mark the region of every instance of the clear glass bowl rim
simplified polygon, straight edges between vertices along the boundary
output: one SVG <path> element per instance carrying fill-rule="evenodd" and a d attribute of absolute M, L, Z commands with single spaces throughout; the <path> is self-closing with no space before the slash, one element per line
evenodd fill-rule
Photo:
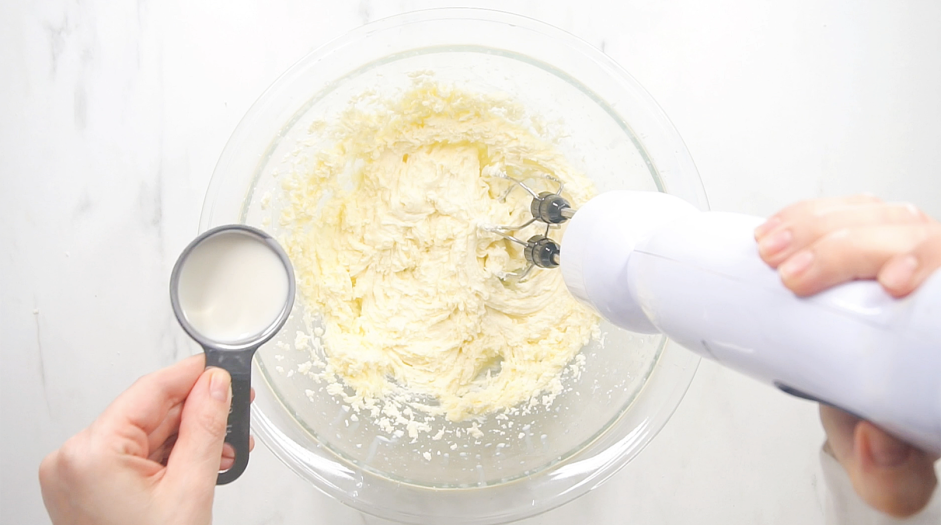
<path fill-rule="evenodd" d="M 323 492 L 352 507 L 383 518 L 410 523 L 439 523 L 445 520 L 453 524 L 501 523 L 530 517 L 569 502 L 603 483 L 640 453 L 661 430 L 680 403 L 698 367 L 699 357 L 668 340 L 648 381 L 623 416 L 591 444 L 560 463 L 529 478 L 509 483 L 476 488 L 437 490 L 375 478 L 366 489 L 376 491 L 370 495 L 351 488 L 362 485 L 363 475 L 318 446 L 309 447 L 288 437 L 274 417 L 269 417 L 257 402 L 252 408 L 252 431 L 289 468 Z M 668 170 L 656 169 L 667 192 L 680 196 L 703 210 L 709 206 L 695 166 L 683 141 L 662 109 L 634 78 L 609 57 L 576 36 L 531 18 L 505 12 L 474 8 L 438 8 L 400 14 L 364 25 L 308 53 L 271 84 L 236 126 L 217 163 L 204 200 L 199 228 L 202 232 L 232 217 L 222 218 L 216 205 L 222 192 L 231 191 L 230 168 L 253 157 L 241 148 L 251 140 L 256 123 L 266 118 L 284 90 L 294 82 L 298 74 L 349 45 L 387 30 L 412 24 L 448 20 L 521 27 L 559 41 L 611 76 L 638 101 L 645 128 L 657 134 L 644 136 L 644 147 L 655 164 L 668 164 Z M 633 411 L 633 406 L 645 406 L 643 417 Z"/>

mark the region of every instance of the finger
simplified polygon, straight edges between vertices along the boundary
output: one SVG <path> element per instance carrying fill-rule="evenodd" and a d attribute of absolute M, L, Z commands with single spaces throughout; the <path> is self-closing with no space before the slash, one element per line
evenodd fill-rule
<path fill-rule="evenodd" d="M 895 438 L 868 422 L 862 421 L 857 425 L 854 437 L 854 452 L 848 473 L 856 491 L 867 503 L 878 510 L 895 517 L 908 517 L 922 510 L 928 503 L 938 482 L 933 465 L 934 459 L 926 453 Z"/>
<path fill-rule="evenodd" d="M 174 433 L 168 437 L 165 441 L 153 447 L 148 457 L 152 461 L 165 466 L 168 460 L 171 451 L 178 437 L 178 435 Z"/>
<path fill-rule="evenodd" d="M 224 443 L 222 453 L 219 470 L 224 471 L 230 469 L 234 465 L 235 459 L 235 451 L 231 444 L 227 443 Z"/>
<path fill-rule="evenodd" d="M 182 402 L 171 407 L 164 419 L 148 436 L 150 455 L 153 455 L 156 450 L 165 444 L 168 440 L 178 432 L 183 406 Z"/>
<path fill-rule="evenodd" d="M 854 416 L 836 408 L 822 403 L 819 407 L 820 418 L 827 437 L 827 445 L 834 458 L 846 468 L 847 459 L 852 455 L 855 427 L 861 420 Z"/>
<path fill-rule="evenodd" d="M 251 387 L 250 390 L 250 403 L 254 401 L 255 397 L 255 391 L 253 387 Z"/>
<path fill-rule="evenodd" d="M 892 225 L 838 230 L 825 236 L 807 248 L 791 256 L 779 266 L 778 270 L 784 284 L 799 296 L 808 296 L 840 283 L 856 279 L 870 279 L 875 277 L 888 260 L 897 254 L 909 252 L 925 238 L 928 232 L 928 225 Z"/>
<path fill-rule="evenodd" d="M 902 297 L 909 294 L 918 287 L 931 275 L 941 267 L 941 224 L 935 223 L 931 228 L 925 239 L 909 253 L 897 255 L 890 259 L 879 272 L 878 279 L 884 288 L 892 295 L 896 297 Z"/>
<path fill-rule="evenodd" d="M 898 440 L 871 424 L 843 411 L 827 405 L 820 405 L 820 417 L 827 435 L 827 447 L 848 474 L 856 491 L 868 504 L 881 511 L 896 516 L 907 516 L 915 513 L 926 505 L 937 482 L 933 468 L 935 458 Z"/>
<path fill-rule="evenodd" d="M 761 239 L 758 244 L 759 254 L 765 262 L 774 268 L 792 255 L 827 235 L 840 230 L 882 225 L 928 223 L 928 217 L 910 204 L 879 204 L 869 204 L 847 205 L 822 209 L 815 212 L 791 217 Z"/>
<path fill-rule="evenodd" d="M 119 436 L 126 439 L 118 439 L 114 441 L 120 452 L 145 457 L 150 453 L 151 444 L 148 436 L 164 423 L 174 406 L 181 404 L 188 394 L 203 370 L 205 359 L 203 354 L 185 359 L 175 364 L 142 377 L 116 399 L 99 417 L 93 425 L 96 429 L 103 429 L 105 434 Z"/>
<path fill-rule="evenodd" d="M 228 414 L 231 401 L 231 380 L 227 371 L 217 368 L 209 368 L 200 377 L 187 399 L 183 410 L 178 439 L 170 455 L 167 467 L 166 482 L 187 494 L 193 493 L 205 497 L 211 497 L 217 478 L 226 430 Z"/>
<path fill-rule="evenodd" d="M 220 464 L 220 471 L 224 471 L 229 469 L 234 465 L 235 457 L 235 451 L 231 444 L 224 442 Z M 253 436 L 249 436 L 249 452 L 253 451 L 255 444 Z"/>
<path fill-rule="evenodd" d="M 156 456 L 155 451 L 160 447 L 164 447 L 169 437 L 174 437 L 175 441 L 175 435 L 178 431 L 183 407 L 183 403 L 172 406 L 165 419 L 160 424 L 149 436 L 150 451 L 150 456 Z M 255 396 L 253 387 L 250 392 L 250 400 L 253 401 Z M 166 456 L 162 462 L 166 463 Z M 169 449 L 166 450 L 168 455 Z"/>
<path fill-rule="evenodd" d="M 759 240 L 785 223 L 791 222 L 797 218 L 825 212 L 832 209 L 858 205 L 876 204 L 882 202 L 879 198 L 868 194 L 860 194 L 856 195 L 833 198 L 826 198 L 802 201 L 788 206 L 770 217 L 767 221 L 755 229 L 755 240 Z"/>

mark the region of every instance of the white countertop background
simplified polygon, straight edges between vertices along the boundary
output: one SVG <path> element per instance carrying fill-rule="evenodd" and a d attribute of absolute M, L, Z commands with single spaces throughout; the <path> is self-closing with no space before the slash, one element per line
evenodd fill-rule
<path fill-rule="evenodd" d="M 203 196 L 218 155 L 241 116 L 276 76 L 312 49 L 368 21 L 411 10 L 456 4 L 400 0 L 153 1 L 99 0 L 0 0 L 0 459 L 0 523 L 47 524 L 35 472 L 42 457 L 84 426 L 139 376 L 173 362 L 194 350 L 172 317 L 167 290 L 169 272 L 180 250 L 195 236 Z M 884 2 L 856 0 L 734 1 L 493 0 L 467 3 L 531 16 L 576 34 L 618 61 L 643 84 L 669 115 L 691 151 L 714 209 L 766 215 L 797 199 L 865 192 L 912 202 L 941 219 L 941 4 L 934 0 Z M 814 406 L 704 361 L 683 403 L 662 432 L 638 458 L 600 488 L 566 506 L 523 522 L 527 524 L 822 524 L 822 489 L 817 453 L 824 438 Z M 259 445 L 246 474 L 235 484 L 217 489 L 216 524 L 381 524 L 317 492 Z"/>

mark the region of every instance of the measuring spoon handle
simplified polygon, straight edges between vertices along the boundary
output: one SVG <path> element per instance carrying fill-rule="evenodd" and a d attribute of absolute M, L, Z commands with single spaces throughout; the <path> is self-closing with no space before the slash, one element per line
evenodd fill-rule
<path fill-rule="evenodd" d="M 218 474 L 217 485 L 223 485 L 232 482 L 242 474 L 247 466 L 249 459 L 251 373 L 252 357 L 257 348 L 234 351 L 230 350 L 220 350 L 204 347 L 207 368 L 212 366 L 224 369 L 230 374 L 232 383 L 232 397 L 227 424 L 225 441 L 233 447 L 235 454 L 234 462 L 231 468 Z"/>

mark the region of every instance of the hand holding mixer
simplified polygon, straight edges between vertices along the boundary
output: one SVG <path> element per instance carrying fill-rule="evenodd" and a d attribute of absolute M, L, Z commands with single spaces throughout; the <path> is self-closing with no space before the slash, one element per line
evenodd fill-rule
<path fill-rule="evenodd" d="M 887 431 L 927 451 L 941 454 L 941 271 L 934 273 L 919 289 L 903 299 L 893 299 L 876 281 L 856 281 L 839 285 L 809 298 L 799 298 L 784 286 L 776 272 L 760 259 L 753 233 L 763 218 L 731 213 L 702 212 L 678 197 L 656 192 L 614 191 L 597 196 L 576 211 L 562 195 L 562 183 L 557 192 L 537 193 L 524 183 L 500 174 L 532 195 L 531 220 L 521 225 L 484 228 L 523 246 L 528 266 L 517 278 L 524 283 L 534 268 L 560 268 L 569 292 L 615 325 L 639 333 L 662 333 L 690 350 L 796 396 L 829 404 L 875 423 Z M 522 241 L 512 233 L 537 222 L 546 224 L 546 232 Z M 548 237 L 550 227 L 570 221 L 560 244 Z"/>

